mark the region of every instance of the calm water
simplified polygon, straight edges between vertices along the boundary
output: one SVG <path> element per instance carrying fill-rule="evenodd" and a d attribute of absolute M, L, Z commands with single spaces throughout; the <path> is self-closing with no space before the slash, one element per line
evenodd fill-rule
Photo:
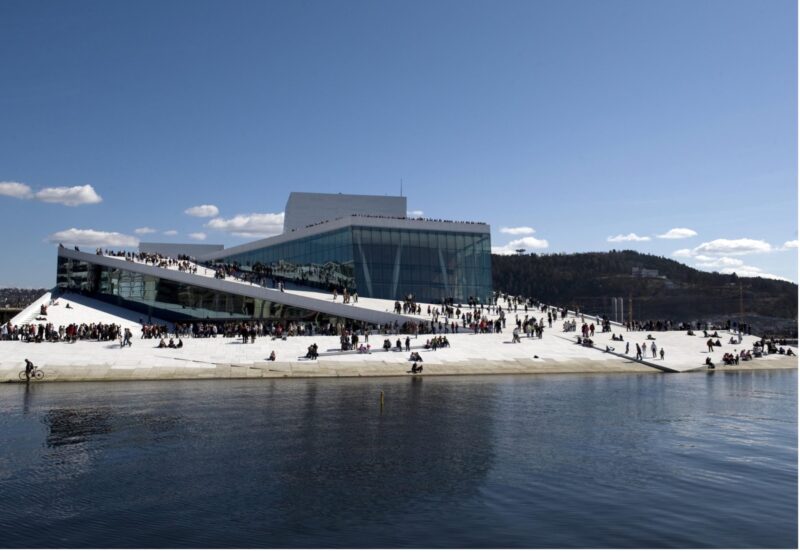
<path fill-rule="evenodd" d="M 289 381 L 229 381 L 10 385 L 0 386 L 0 547 L 27 547 L 786 547 L 797 547 L 797 374 L 796 370 L 713 374 L 503 377 Z M 379 411 L 379 390 L 385 391 L 385 410 Z"/>

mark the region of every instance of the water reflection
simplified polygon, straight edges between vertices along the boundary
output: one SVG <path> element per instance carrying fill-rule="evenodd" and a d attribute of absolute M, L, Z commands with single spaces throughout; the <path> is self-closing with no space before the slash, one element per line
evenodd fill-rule
<path fill-rule="evenodd" d="M 55 447 L 80 444 L 92 437 L 111 433 L 111 425 L 109 418 L 112 412 L 110 408 L 85 408 L 83 409 L 51 409 L 42 419 L 49 432 L 46 440 L 47 447 Z"/>
<path fill-rule="evenodd" d="M 584 377 L 411 378 L 355 380 L 227 381 L 10 386 L 0 387 L 0 446 L 0 525 L 6 546 L 282 547 L 503 546 L 792 546 L 796 544 L 796 370 L 768 374 Z M 697 521 L 696 511 L 725 512 Z M 382 413 L 378 399 L 382 390 L 386 399 Z"/>

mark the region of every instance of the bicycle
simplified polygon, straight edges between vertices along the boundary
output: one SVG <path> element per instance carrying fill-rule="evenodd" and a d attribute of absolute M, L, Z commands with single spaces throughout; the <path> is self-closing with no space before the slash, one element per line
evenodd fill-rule
<path fill-rule="evenodd" d="M 44 372 L 38 368 L 34 368 L 30 375 L 30 379 L 41 380 L 44 378 Z M 28 378 L 25 370 L 22 370 L 19 374 L 19 379 L 25 382 Z"/>

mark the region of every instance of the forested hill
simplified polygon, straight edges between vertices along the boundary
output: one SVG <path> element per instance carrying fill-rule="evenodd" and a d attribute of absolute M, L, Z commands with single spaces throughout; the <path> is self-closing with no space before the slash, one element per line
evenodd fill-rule
<path fill-rule="evenodd" d="M 747 319 L 755 325 L 770 328 L 772 323 L 782 326 L 794 326 L 797 317 L 798 287 L 795 283 L 763 278 L 749 278 L 700 271 L 668 258 L 627 250 L 602 253 L 492 256 L 493 286 L 495 290 L 532 297 L 556 305 L 577 305 L 587 312 L 611 314 L 611 297 L 624 297 L 626 317 L 631 297 L 635 319 L 712 320 L 738 319 L 741 303 Z M 646 269 L 644 276 L 639 269 Z"/>

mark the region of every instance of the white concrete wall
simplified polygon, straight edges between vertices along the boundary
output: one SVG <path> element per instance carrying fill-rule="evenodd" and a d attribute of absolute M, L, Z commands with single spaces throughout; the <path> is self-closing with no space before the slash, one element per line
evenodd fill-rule
<path fill-rule="evenodd" d="M 286 205 L 284 219 L 284 232 L 305 228 L 308 225 L 349 215 L 362 214 L 377 216 L 405 217 L 407 209 L 407 198 L 399 196 L 385 196 L 291 192 Z"/>

